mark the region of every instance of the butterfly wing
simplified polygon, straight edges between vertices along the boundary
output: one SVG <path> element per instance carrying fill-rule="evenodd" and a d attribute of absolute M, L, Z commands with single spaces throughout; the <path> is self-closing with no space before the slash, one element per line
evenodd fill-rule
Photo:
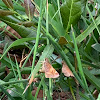
<path fill-rule="evenodd" d="M 66 64 L 67 63 L 63 62 L 62 73 L 65 73 L 63 74 L 67 77 L 74 77 L 73 73 L 72 72 Z"/>
<path fill-rule="evenodd" d="M 54 69 L 52 65 L 47 62 L 44 63 L 45 73 L 45 77 L 48 78 L 58 78 L 59 77 L 59 73 Z"/>

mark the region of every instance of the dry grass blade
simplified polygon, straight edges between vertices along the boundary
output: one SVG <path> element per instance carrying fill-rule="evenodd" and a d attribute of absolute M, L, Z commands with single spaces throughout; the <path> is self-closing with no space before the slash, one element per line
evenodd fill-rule
<path fill-rule="evenodd" d="M 20 65 L 18 66 L 22 67 L 22 64 L 24 60 L 29 56 L 27 55 L 20 61 Z"/>
<path fill-rule="evenodd" d="M 25 11 L 30 20 L 32 19 L 34 14 L 35 8 L 35 7 L 31 2 L 31 0 L 24 0 Z"/>
<path fill-rule="evenodd" d="M 13 9 L 13 4 L 12 0 L 2 0 L 8 8 Z"/>
<path fill-rule="evenodd" d="M 24 94 L 33 81 L 34 79 L 34 78 L 33 74 L 32 74 L 28 84 L 23 93 Z"/>

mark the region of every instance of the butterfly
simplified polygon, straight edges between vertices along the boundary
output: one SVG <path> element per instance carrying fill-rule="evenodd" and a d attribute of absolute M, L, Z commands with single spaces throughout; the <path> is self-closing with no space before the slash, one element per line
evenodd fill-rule
<path fill-rule="evenodd" d="M 65 76 L 68 77 L 74 77 L 73 73 L 72 72 L 64 61 L 62 61 L 62 66 L 63 64 L 62 69 L 62 74 L 63 72 Z"/>
<path fill-rule="evenodd" d="M 53 67 L 49 62 L 48 58 L 45 58 L 44 62 L 43 60 L 43 64 L 42 69 L 43 69 L 45 73 L 45 77 L 48 78 L 58 78 L 59 76 L 59 74 Z"/>

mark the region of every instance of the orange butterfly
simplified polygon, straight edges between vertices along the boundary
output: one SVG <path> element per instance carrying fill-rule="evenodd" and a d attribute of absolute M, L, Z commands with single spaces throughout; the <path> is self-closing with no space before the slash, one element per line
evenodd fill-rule
<path fill-rule="evenodd" d="M 63 72 L 65 76 L 68 77 L 74 77 L 73 73 L 72 72 L 63 60 L 62 64 L 63 64 L 62 70 L 62 74 Z"/>
<path fill-rule="evenodd" d="M 51 64 L 49 63 L 48 58 L 44 58 L 46 59 L 43 61 L 43 64 L 42 69 L 43 69 L 45 73 L 45 77 L 48 78 L 58 78 L 59 77 L 59 73 L 55 70 Z"/>

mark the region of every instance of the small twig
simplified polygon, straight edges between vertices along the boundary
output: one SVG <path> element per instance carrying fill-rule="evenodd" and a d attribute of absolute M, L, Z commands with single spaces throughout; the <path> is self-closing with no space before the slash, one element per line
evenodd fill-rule
<path fill-rule="evenodd" d="M 20 62 L 19 68 L 20 67 L 22 67 L 22 64 L 24 60 L 29 56 L 27 54 L 24 58 L 22 57 L 23 58 Z"/>

